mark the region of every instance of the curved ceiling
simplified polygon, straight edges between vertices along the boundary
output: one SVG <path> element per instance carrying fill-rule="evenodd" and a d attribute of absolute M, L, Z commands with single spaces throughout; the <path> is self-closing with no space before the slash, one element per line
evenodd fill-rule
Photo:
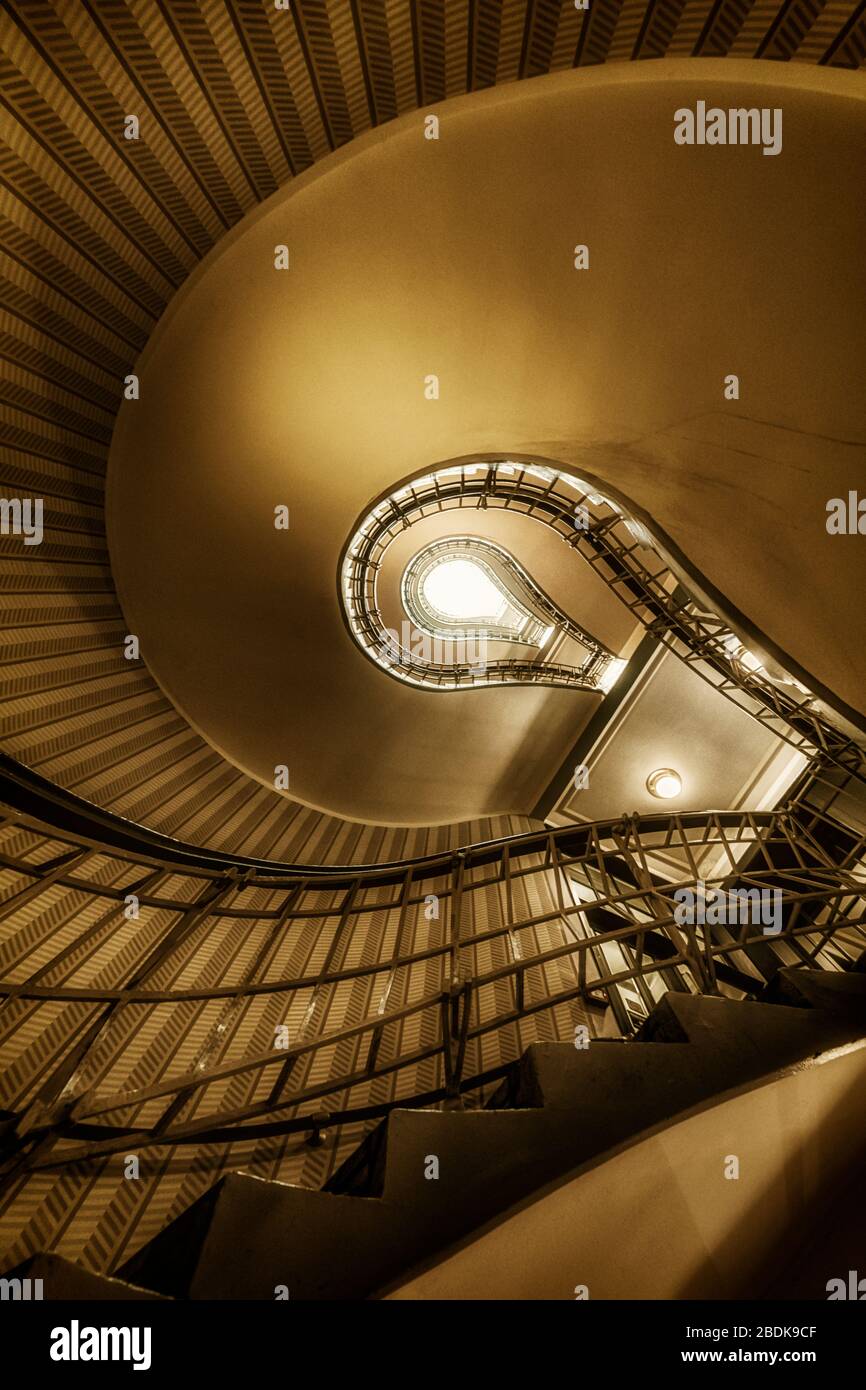
<path fill-rule="evenodd" d="M 228 237 L 183 289 L 139 363 L 141 399 L 122 406 L 114 438 L 108 484 L 112 565 L 127 618 L 156 677 L 192 724 L 231 759 L 265 782 L 286 764 L 293 796 L 348 818 L 412 824 L 529 808 L 580 727 L 583 712 L 572 691 L 511 688 L 436 693 L 400 685 L 362 657 L 342 626 L 335 582 L 340 551 L 364 506 L 407 474 L 471 452 L 536 455 L 589 469 L 641 503 L 709 578 L 771 638 L 855 705 L 861 704 L 863 613 L 855 596 L 863 565 L 857 541 L 826 535 L 826 499 L 857 483 L 865 425 L 851 370 L 866 354 L 862 295 L 849 281 L 866 228 L 856 171 L 866 152 L 866 105 L 851 98 L 848 74 L 707 62 L 596 69 L 464 98 L 442 108 L 440 140 L 425 141 L 418 116 L 371 135 L 279 193 Z M 673 111 L 698 101 L 784 109 L 784 152 L 770 161 L 757 148 L 683 148 L 673 141 Z M 724 377 L 736 370 L 742 398 L 725 403 Z M 574 243 L 590 246 L 591 269 L 574 270 Z M 289 246 L 291 269 L 274 269 L 274 246 Z M 290 507 L 290 530 L 274 530 L 274 508 Z M 439 377 L 439 399 L 426 398 L 428 374 Z M 804 544 L 810 551 L 809 588 L 801 582 Z"/>
<path fill-rule="evenodd" d="M 44 496 L 47 538 L 36 552 L 0 536 L 3 683 L 0 726 L 6 750 L 91 799 L 174 835 L 241 852 L 311 860 L 392 857 L 511 828 L 497 821 L 410 837 L 344 824 L 281 798 L 220 757 L 166 700 L 144 664 L 124 661 L 121 641 L 128 627 L 116 601 L 103 532 L 102 489 L 109 438 L 123 380 L 174 292 L 198 261 L 250 208 L 329 151 L 396 115 L 459 93 L 565 68 L 686 54 L 794 60 L 796 67 L 857 68 L 866 52 L 863 6 L 700 0 L 669 4 L 595 0 L 587 13 L 553 0 L 386 0 L 294 0 L 289 13 L 249 0 L 205 0 L 200 5 L 67 3 L 12 3 L 0 14 L 6 123 L 0 236 L 2 240 L 2 483 L 4 496 Z M 142 115 L 139 141 L 122 140 L 123 115 L 132 110 Z"/>

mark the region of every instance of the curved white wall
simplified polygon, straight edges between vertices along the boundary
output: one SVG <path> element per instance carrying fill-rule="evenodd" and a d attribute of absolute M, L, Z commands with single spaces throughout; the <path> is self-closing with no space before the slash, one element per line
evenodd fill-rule
<path fill-rule="evenodd" d="M 856 274 L 866 234 L 860 175 L 866 153 L 866 107 L 856 73 L 722 61 L 653 63 L 566 73 L 442 104 L 440 141 L 425 141 L 420 113 L 368 135 L 281 191 L 230 235 L 181 291 L 141 362 L 141 400 L 123 405 L 114 439 L 108 483 L 112 565 L 128 622 L 152 671 L 187 718 L 236 763 L 270 784 L 276 762 L 290 765 L 292 794 L 314 805 L 358 819 L 416 824 L 528 807 L 577 730 L 571 693 L 513 688 L 439 696 L 396 684 L 368 663 L 347 637 L 336 603 L 336 561 L 354 519 L 371 498 L 411 471 L 474 451 L 536 454 L 586 467 L 640 502 L 735 605 L 846 701 L 863 708 L 863 538 L 827 536 L 825 500 L 866 482 L 860 365 L 866 357 L 866 290 Z M 755 147 L 677 147 L 673 139 L 675 109 L 698 101 L 783 108 L 783 152 L 771 159 Z M 290 505 L 291 532 L 273 530 L 275 504 Z M 575 243 L 590 245 L 590 270 L 572 268 Z M 273 269 L 274 245 L 290 246 L 291 269 Z M 740 376 L 740 401 L 723 400 L 723 378 Z M 440 400 L 424 399 L 424 377 L 439 375 Z"/>

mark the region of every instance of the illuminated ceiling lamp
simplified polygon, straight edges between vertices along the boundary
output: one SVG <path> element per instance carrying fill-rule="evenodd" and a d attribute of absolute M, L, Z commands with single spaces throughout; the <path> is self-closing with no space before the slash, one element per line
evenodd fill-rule
<path fill-rule="evenodd" d="M 652 772 L 648 778 L 646 784 L 647 788 L 652 795 L 661 799 L 672 799 L 678 796 L 682 790 L 682 780 L 680 776 L 674 769 L 664 768 Z"/>

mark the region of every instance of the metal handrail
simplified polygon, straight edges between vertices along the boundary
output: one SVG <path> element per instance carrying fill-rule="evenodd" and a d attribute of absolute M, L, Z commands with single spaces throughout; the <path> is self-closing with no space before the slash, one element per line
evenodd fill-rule
<path fill-rule="evenodd" d="M 101 1006 L 34 1098 L 5 1122 L 10 1171 L 96 1159 L 135 1146 L 204 1143 L 321 1128 L 404 1105 L 457 1096 L 503 1067 L 465 1073 L 468 1044 L 548 1009 L 603 998 L 605 991 L 632 980 L 675 974 L 681 988 L 713 993 L 730 977 L 742 993 L 751 949 L 795 951 L 800 965 L 820 958 L 827 941 L 846 942 L 855 954 L 866 947 L 866 885 L 861 866 L 865 840 L 816 808 L 796 800 L 779 811 L 658 813 L 525 833 L 391 865 L 312 870 L 209 854 L 169 841 L 170 856 L 160 860 L 151 833 L 143 834 L 141 855 L 127 843 L 137 828 L 123 821 L 119 846 L 80 837 L 10 806 L 4 827 L 28 839 L 27 854 L 5 854 L 3 862 L 26 882 L 0 906 L 0 916 L 44 893 L 66 892 L 111 904 L 99 920 L 29 977 L 0 980 L 0 1014 L 13 998 L 34 1004 L 85 1002 Z M 229 1011 L 256 995 L 309 993 L 308 1024 L 318 1001 L 348 981 L 377 981 L 384 982 L 376 1012 L 372 993 L 363 1020 L 306 1037 L 306 1023 L 288 1047 L 219 1062 L 228 1037 L 213 1036 L 196 1068 L 129 1091 L 99 1095 L 77 1077 L 122 1010 L 218 1000 Z M 263 924 L 265 941 L 306 921 L 336 922 L 327 956 L 317 972 L 258 978 L 264 945 L 240 982 L 213 988 L 155 988 L 150 979 L 198 929 L 223 916 Z M 73 959 L 82 941 L 118 917 L 130 885 L 107 882 L 106 863 L 144 871 L 141 906 L 169 917 L 142 961 L 115 985 L 94 987 L 42 982 Z M 778 890 L 785 925 L 771 938 L 752 923 L 727 935 L 676 922 L 672 895 L 678 886 L 700 882 L 700 859 L 711 851 L 717 861 L 707 884 Z M 433 1060 L 442 1070 L 444 1084 L 371 1107 L 343 1102 L 324 1112 L 310 1108 L 322 1099 Z M 346 965 L 340 958 L 350 920 L 386 910 L 400 916 L 394 946 L 389 957 Z M 267 1097 L 182 1121 L 186 1102 L 231 1077 L 264 1075 L 272 1068 L 278 1073 Z M 441 937 L 419 949 L 405 949 L 402 925 L 433 893 L 443 911 Z M 298 1064 L 340 1044 L 356 1046 L 355 1061 L 324 1081 L 291 1083 Z M 440 984 L 401 1006 L 389 1006 L 393 981 L 421 962 L 440 961 Z M 417 1016 L 439 1019 L 435 1038 L 380 1058 L 384 1033 Z M 467 929 L 464 901 L 486 889 L 505 899 L 499 922 Z M 510 959 L 467 971 L 467 952 L 503 938 L 511 949 Z M 526 985 L 549 966 L 569 966 L 574 980 L 527 998 Z M 562 941 L 515 954 L 512 943 L 540 928 L 557 927 Z M 479 1012 L 480 995 L 505 988 L 513 1002 Z M 158 891 L 164 878 L 188 880 L 190 898 Z M 661 877 L 659 855 L 680 855 L 682 873 Z M 135 1123 L 141 1109 L 165 1098 L 169 1102 L 154 1121 Z M 545 899 L 520 911 L 516 902 L 522 884 Z M 37 836 L 55 852 L 37 864 L 30 841 Z M 95 1123 L 99 1117 L 126 1110 L 130 1124 Z M 22 769 L 14 785 L 37 790 Z M 605 964 L 604 950 L 620 951 L 619 964 Z M 380 890 L 396 882 L 401 890 L 384 900 Z M 96 858 L 100 877 L 84 871 Z M 256 905 L 237 902 L 255 891 Z M 68 811 L 85 814 L 77 798 Z"/>
<path fill-rule="evenodd" d="M 443 464 L 405 482 L 372 504 L 355 524 L 339 561 L 338 580 L 344 622 L 362 651 L 396 678 L 437 688 L 444 685 L 470 689 L 508 681 L 573 685 L 574 675 L 544 662 L 498 661 L 479 671 L 457 665 L 439 666 L 413 659 L 384 663 L 379 656 L 385 630 L 377 599 L 377 579 L 387 548 L 404 530 L 432 513 L 462 508 L 511 509 L 549 527 L 582 557 L 644 627 L 722 694 L 787 742 L 812 757 L 821 756 L 866 783 L 866 720 L 780 652 L 773 659 L 786 673 L 786 686 L 774 681 L 762 666 L 747 667 L 734 653 L 740 633 L 753 633 L 759 646 L 773 652 L 773 644 L 704 579 L 642 509 L 607 484 L 545 460 L 486 456 Z M 576 511 L 587 524 L 575 526 Z"/>

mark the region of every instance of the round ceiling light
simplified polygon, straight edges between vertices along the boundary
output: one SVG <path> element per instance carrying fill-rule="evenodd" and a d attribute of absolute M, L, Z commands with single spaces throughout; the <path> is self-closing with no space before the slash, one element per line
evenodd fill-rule
<path fill-rule="evenodd" d="M 682 790 L 682 780 L 680 776 L 675 770 L 668 768 L 655 770 L 648 778 L 646 785 L 651 794 L 661 799 L 672 799 L 679 795 Z"/>

